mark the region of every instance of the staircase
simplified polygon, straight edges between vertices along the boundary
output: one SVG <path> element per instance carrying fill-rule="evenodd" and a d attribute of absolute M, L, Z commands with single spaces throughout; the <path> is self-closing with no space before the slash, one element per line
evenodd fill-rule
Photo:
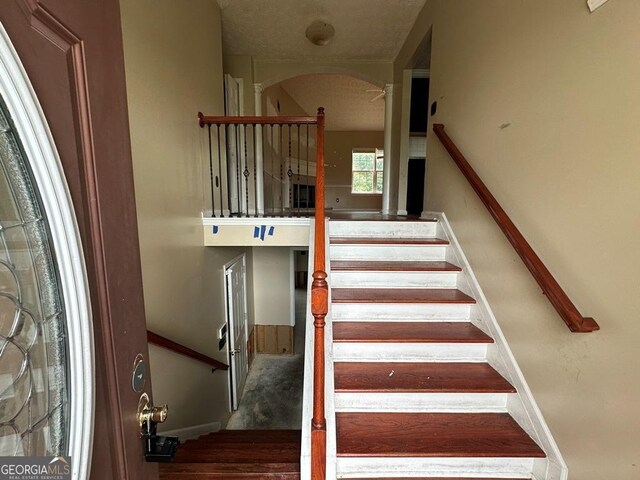
<path fill-rule="evenodd" d="M 327 348 L 327 376 L 334 379 L 334 395 L 328 410 L 335 408 L 335 456 L 328 467 L 327 477 L 370 479 L 426 478 L 443 480 L 466 479 L 566 479 L 566 469 L 490 310 L 444 217 L 440 216 L 431 220 L 409 221 L 330 220 L 329 237 L 332 341 Z"/>
<path fill-rule="evenodd" d="M 251 480 L 300 480 L 300 430 L 225 430 L 203 436 L 195 440 L 189 440 L 180 446 L 173 462 L 160 464 L 160 480 L 193 480 L 216 479 Z"/>

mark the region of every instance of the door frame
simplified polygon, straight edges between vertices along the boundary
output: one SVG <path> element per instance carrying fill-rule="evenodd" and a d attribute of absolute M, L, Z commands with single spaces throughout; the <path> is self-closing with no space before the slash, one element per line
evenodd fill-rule
<path fill-rule="evenodd" d="M 248 336 L 248 311 L 247 288 L 246 259 L 246 253 L 244 252 L 223 265 L 223 276 L 225 316 L 225 320 L 227 328 L 227 357 L 229 364 L 228 376 L 229 394 L 228 398 L 229 402 L 229 411 L 233 413 L 233 398 L 235 371 L 233 360 L 231 353 L 232 337 L 232 332 L 229 302 L 229 291 L 227 285 L 227 271 L 238 262 L 242 261 L 242 273 L 243 278 L 242 287 L 244 290 L 244 306 L 244 318 L 245 342 L 242 346 L 248 356 L 247 346 Z M 238 405 L 240 400 L 238 397 Z"/>

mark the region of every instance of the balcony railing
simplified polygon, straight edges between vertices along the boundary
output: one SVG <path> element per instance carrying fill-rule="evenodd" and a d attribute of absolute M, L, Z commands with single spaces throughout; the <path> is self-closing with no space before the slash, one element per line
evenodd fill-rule
<path fill-rule="evenodd" d="M 278 117 L 208 116 L 198 113 L 200 127 L 207 128 L 209 183 L 208 200 L 212 217 L 253 217 L 266 216 L 289 217 L 311 216 L 315 208 L 317 193 L 316 161 L 318 140 L 318 124 L 322 114 L 320 109 L 316 117 Z"/>

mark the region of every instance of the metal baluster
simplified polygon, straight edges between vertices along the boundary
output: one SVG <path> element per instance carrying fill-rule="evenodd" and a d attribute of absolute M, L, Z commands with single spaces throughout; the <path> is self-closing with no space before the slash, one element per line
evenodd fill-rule
<path fill-rule="evenodd" d="M 224 218 L 223 199 L 222 175 L 221 160 L 221 144 L 222 140 L 220 134 L 220 124 L 216 124 L 217 130 L 218 149 L 217 147 L 218 155 L 218 167 L 219 165 L 218 174 L 216 177 L 216 182 L 220 181 L 219 182 L 220 196 L 220 207 L 221 211 L 220 214 L 221 218 Z"/>
<path fill-rule="evenodd" d="M 212 214 L 212 218 L 216 218 L 215 211 L 215 196 L 214 177 L 213 164 L 212 151 L 211 128 L 211 124 L 208 124 L 208 133 L 209 155 L 210 178 L 211 190 Z"/>
<path fill-rule="evenodd" d="M 297 135 L 298 139 L 297 144 L 297 182 L 296 186 L 297 192 L 296 191 L 297 197 L 297 211 L 296 216 L 300 218 L 300 126 L 298 123 L 297 128 Z"/>
<path fill-rule="evenodd" d="M 253 130 L 254 134 L 253 136 L 254 140 L 253 151 L 253 159 L 254 173 L 253 177 L 254 183 L 254 217 L 258 217 L 258 201 L 257 194 L 258 196 L 257 189 L 257 142 L 258 128 L 256 124 L 253 124 Z M 262 135 L 262 129 L 260 129 L 260 135 Z"/>
<path fill-rule="evenodd" d="M 236 150 L 236 182 L 237 194 L 238 214 L 241 218 L 242 215 L 241 210 L 241 192 L 240 169 L 241 155 L 239 137 L 239 125 L 235 124 Z"/>
<path fill-rule="evenodd" d="M 306 191 L 306 209 L 307 217 L 311 216 L 310 215 L 310 210 L 309 206 L 310 202 L 309 190 L 310 192 L 309 183 L 310 182 L 309 175 L 309 126 L 307 123 L 306 128 L 306 179 L 305 183 Z"/>
<path fill-rule="evenodd" d="M 275 205 L 276 207 L 275 194 L 276 191 L 275 186 L 275 181 L 274 158 L 275 147 L 274 138 L 274 125 L 272 124 L 270 125 L 271 137 L 270 149 L 271 167 L 270 178 L 271 188 L 271 212 L 274 217 L 275 215 Z"/>
<path fill-rule="evenodd" d="M 291 168 L 292 142 L 291 135 L 291 123 L 288 126 L 288 167 L 287 171 L 288 183 L 289 212 L 289 217 L 291 217 L 293 213 L 293 205 L 292 198 L 293 192 L 292 183 L 291 185 L 292 180 L 293 172 Z"/>
<path fill-rule="evenodd" d="M 231 178 L 232 173 L 230 169 L 229 160 L 230 162 L 229 139 L 229 131 L 231 127 L 228 124 L 224 126 L 224 136 L 227 154 L 225 160 L 226 175 L 227 189 L 227 196 L 229 212 L 229 216 L 232 217 L 232 205 L 231 190 L 232 182 Z"/>
<path fill-rule="evenodd" d="M 282 123 L 279 126 L 279 140 L 280 138 L 279 144 L 280 166 L 280 183 L 279 187 L 281 200 L 280 203 L 280 212 L 281 216 L 284 216 L 284 201 L 283 188 L 284 184 L 283 173 L 283 154 L 282 150 L 283 140 L 283 132 Z"/>
<path fill-rule="evenodd" d="M 248 162 L 247 139 L 247 125 L 243 123 L 244 143 L 244 166 L 243 175 L 245 178 L 245 196 L 246 216 L 249 217 L 249 179 L 250 173 L 248 169 Z"/>

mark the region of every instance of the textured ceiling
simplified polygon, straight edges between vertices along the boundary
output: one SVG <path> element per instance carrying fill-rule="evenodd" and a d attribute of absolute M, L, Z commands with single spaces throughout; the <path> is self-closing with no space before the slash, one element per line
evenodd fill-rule
<path fill-rule="evenodd" d="M 319 105 L 325 108 L 327 130 L 353 130 L 382 131 L 384 127 L 384 98 L 381 97 L 372 102 L 373 98 L 379 95 L 380 90 L 372 84 L 346 75 L 328 74 L 315 74 L 291 78 L 280 83 L 282 87 L 309 115 L 314 115 Z"/>
<path fill-rule="evenodd" d="M 218 0 L 222 13 L 223 46 L 225 54 L 250 55 L 264 58 L 294 60 L 308 60 L 319 59 L 326 60 L 373 61 L 390 62 L 394 60 L 415 21 L 416 17 L 426 0 Z M 305 30 L 313 21 L 318 19 L 332 24 L 335 29 L 335 36 L 329 45 L 321 47 L 312 44 L 305 38 Z"/>

